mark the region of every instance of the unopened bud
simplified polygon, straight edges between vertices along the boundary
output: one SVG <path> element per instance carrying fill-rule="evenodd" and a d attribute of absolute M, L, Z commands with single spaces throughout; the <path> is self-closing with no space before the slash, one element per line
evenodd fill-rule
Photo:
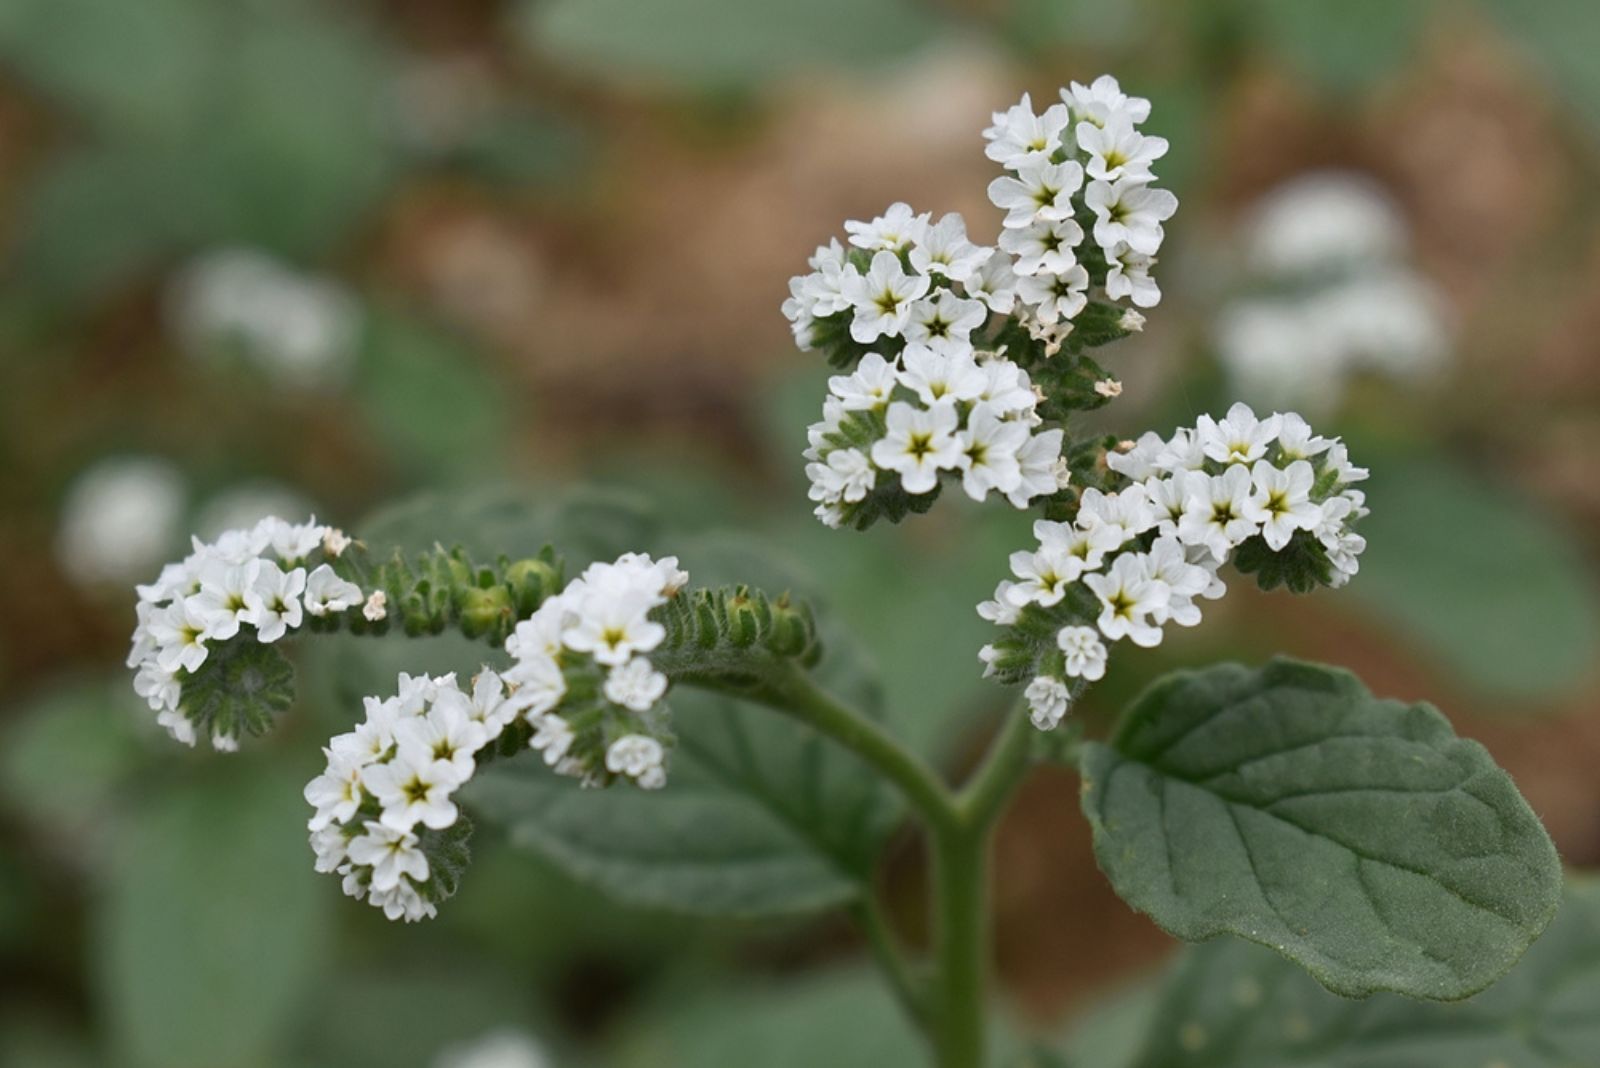
<path fill-rule="evenodd" d="M 1142 332 L 1147 318 L 1141 313 L 1133 309 L 1126 309 L 1118 322 L 1121 329 L 1130 333 Z"/>
<path fill-rule="evenodd" d="M 1103 397 L 1112 398 L 1120 396 L 1124 390 L 1120 381 L 1108 377 L 1095 383 L 1094 389 L 1097 394 Z"/>
<path fill-rule="evenodd" d="M 460 599 L 460 616 L 462 631 L 470 639 L 504 630 L 512 619 L 512 597 L 504 586 L 494 585 L 486 588 L 470 588 L 463 592 Z"/>

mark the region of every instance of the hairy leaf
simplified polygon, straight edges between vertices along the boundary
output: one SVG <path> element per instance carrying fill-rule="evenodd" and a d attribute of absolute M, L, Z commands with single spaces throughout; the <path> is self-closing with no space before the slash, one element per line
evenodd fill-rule
<path fill-rule="evenodd" d="M 1324 986 L 1350 997 L 1388 990 L 1442 1001 L 1470 996 L 1504 973 L 1548 923 L 1557 903 L 1561 871 L 1549 838 L 1508 777 L 1478 744 L 1457 738 L 1442 715 L 1429 705 L 1376 699 L 1348 672 L 1277 659 L 1258 671 L 1231 665 L 1171 675 L 1148 690 L 1126 714 L 1110 745 L 1088 744 L 1083 752 L 1084 810 L 1094 827 L 1096 858 L 1122 897 L 1177 937 L 1196 941 L 1229 932 L 1269 946 L 1307 968 Z"/>
<path fill-rule="evenodd" d="M 1278 956 L 1236 941 L 1220 941 L 1189 950 L 1166 984 L 1159 1002 L 1145 1024 L 1146 1041 L 1134 1068 L 1436 1068 L 1453 1065 L 1562 1068 L 1600 1064 L 1600 906 L 1600 885 L 1588 880 L 1573 888 L 1550 932 L 1503 981 L 1466 1004 L 1432 1005 L 1385 994 L 1357 1003 L 1329 996 Z"/>

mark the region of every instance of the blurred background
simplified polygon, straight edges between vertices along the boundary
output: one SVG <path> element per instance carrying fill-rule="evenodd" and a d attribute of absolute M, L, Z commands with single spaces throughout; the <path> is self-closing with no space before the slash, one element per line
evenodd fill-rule
<path fill-rule="evenodd" d="M 827 532 L 810 515 L 798 453 L 820 406 L 826 369 L 793 348 L 778 305 L 815 245 L 895 201 L 964 213 L 976 240 L 996 234 L 980 133 L 992 111 L 1108 70 L 1155 105 L 1147 129 L 1172 141 L 1157 173 L 1182 200 L 1158 271 L 1165 298 L 1144 332 L 1106 355 L 1127 389 L 1100 424 L 1120 434 L 1169 429 L 1237 399 L 1301 410 L 1373 470 L 1362 573 L 1346 590 L 1303 599 L 1233 588 L 1200 629 L 1119 657 L 1082 712 L 1104 719 L 1155 675 L 1176 666 L 1289 652 L 1354 668 L 1378 694 L 1434 700 L 1510 769 L 1572 866 L 1600 865 L 1600 613 L 1594 569 L 1600 530 L 1600 7 L 1583 0 L 1226 0 L 1207 2 L 1032 0 L 0 0 L 0 694 L 0 1067 L 204 1068 L 876 1065 L 911 1062 L 915 1047 L 842 919 L 714 923 L 618 908 L 484 827 L 464 890 L 427 926 L 393 927 L 312 872 L 299 794 L 331 725 L 352 718 L 303 661 L 304 699 L 280 730 L 233 759 L 179 750 L 152 727 L 122 668 L 136 582 L 184 552 L 188 535 L 309 511 L 360 534 L 363 515 L 419 491 L 626 496 L 671 531 L 754 530 L 853 634 L 881 677 L 893 728 L 958 772 L 1006 700 L 976 670 L 986 626 L 973 612 L 1027 536 L 1025 520 L 947 497 L 930 515 L 863 535 Z M 1112 896 L 1094 865 L 1070 772 L 1041 770 L 1001 829 L 996 884 L 999 967 L 1012 1032 L 1062 1035 L 1082 1009 L 1160 964 L 1172 945 Z M 912 941 L 922 912 L 916 843 L 895 839 L 879 881 Z"/>

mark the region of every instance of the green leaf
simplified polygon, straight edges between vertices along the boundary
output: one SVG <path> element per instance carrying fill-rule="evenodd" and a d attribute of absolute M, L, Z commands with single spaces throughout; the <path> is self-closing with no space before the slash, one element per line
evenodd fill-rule
<path fill-rule="evenodd" d="M 110 1043 L 130 1065 L 160 1068 L 275 1065 L 303 1010 L 316 999 L 317 982 L 327 966 L 326 909 L 336 897 L 309 863 L 299 791 L 303 778 L 268 772 L 238 755 L 224 772 L 202 780 L 180 781 L 133 815 L 96 904 L 97 989 Z"/>
<path fill-rule="evenodd" d="M 1353 998 L 1385 990 L 1444 1001 L 1468 997 L 1504 974 L 1549 922 L 1559 899 L 1560 869 L 1553 845 L 1505 772 L 1475 742 L 1459 739 L 1436 708 L 1375 698 L 1348 672 L 1276 659 L 1258 671 L 1232 665 L 1170 675 L 1150 688 L 1126 713 L 1111 743 L 1085 746 L 1083 808 L 1093 827 L 1097 860 L 1121 896 L 1174 935 L 1194 942 L 1228 932 L 1271 947 L 1300 964 L 1331 990 Z"/>
<path fill-rule="evenodd" d="M 1504 980 L 1469 1002 L 1441 1006 L 1384 994 L 1358 1003 L 1329 996 L 1277 955 L 1240 942 L 1220 941 L 1188 950 L 1167 982 L 1160 1003 L 1148 1020 L 1147 1041 L 1135 1068 L 1439 1068 L 1443 1066 L 1526 1068 L 1574 1068 L 1600 1064 L 1600 1060 L 1600 887 L 1591 880 L 1573 888 L 1549 932 Z"/>
<path fill-rule="evenodd" d="M 626 0 L 541 0 L 526 4 L 523 24 L 532 46 L 564 63 L 612 80 L 635 83 L 659 79 L 694 89 L 752 85 L 818 68 L 878 66 L 922 48 L 934 38 L 938 24 L 908 0 L 818 0 L 795 4 L 784 0 L 659 0 L 645 5 Z"/>
<path fill-rule="evenodd" d="M 1557 696 L 1589 677 L 1600 638 L 1600 606 L 1594 578 L 1574 540 L 1533 504 L 1456 466 L 1435 460 L 1393 460 L 1378 465 L 1366 489 L 1372 514 L 1361 521 L 1360 532 L 1369 540 L 1359 574 L 1350 584 L 1351 595 L 1366 602 L 1399 632 L 1411 635 L 1458 678 L 1490 695 L 1525 699 Z"/>

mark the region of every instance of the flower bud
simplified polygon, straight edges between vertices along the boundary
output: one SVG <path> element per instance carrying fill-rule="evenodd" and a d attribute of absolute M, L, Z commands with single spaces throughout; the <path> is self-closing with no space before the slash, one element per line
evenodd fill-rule
<path fill-rule="evenodd" d="M 488 634 L 503 633 L 513 620 L 513 599 L 506 586 L 492 585 L 487 587 L 475 587 L 463 591 L 459 599 L 460 622 L 463 633 L 470 638 L 475 638 Z"/>
<path fill-rule="evenodd" d="M 534 557 L 517 560 L 506 567 L 504 571 L 506 587 L 509 591 L 515 613 L 518 618 L 524 618 L 532 614 L 544 600 L 558 591 L 561 585 L 560 569 L 550 562 Z"/>

